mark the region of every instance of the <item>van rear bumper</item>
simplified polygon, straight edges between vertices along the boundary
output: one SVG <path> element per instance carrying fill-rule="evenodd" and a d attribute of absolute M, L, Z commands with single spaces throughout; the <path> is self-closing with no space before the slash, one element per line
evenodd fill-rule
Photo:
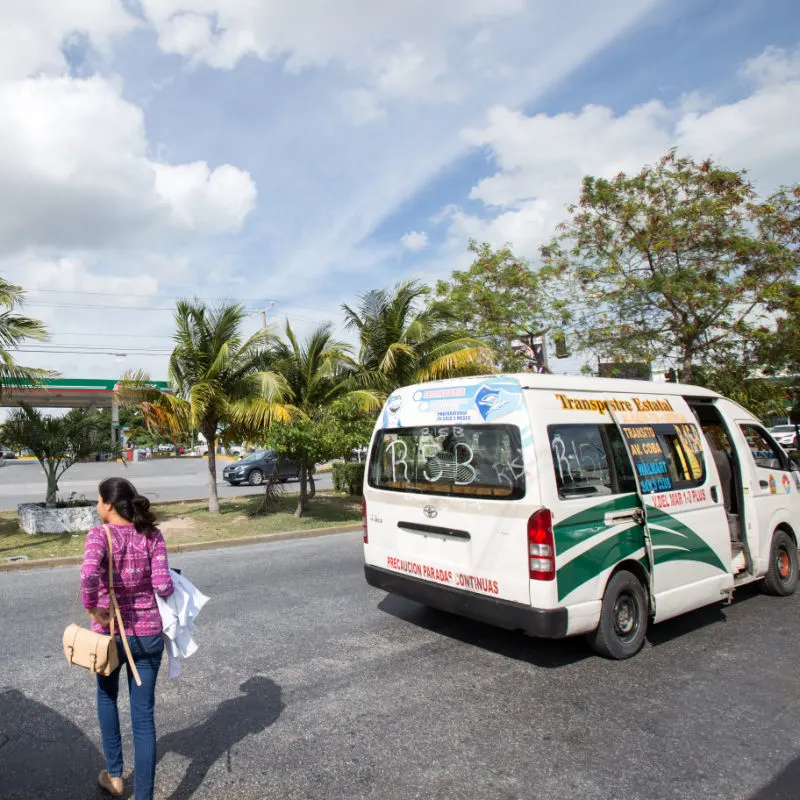
<path fill-rule="evenodd" d="M 517 603 L 494 598 L 444 586 L 369 565 L 365 565 L 365 576 L 368 584 L 375 587 L 441 610 L 497 626 L 509 630 L 518 630 L 535 637 L 548 638 L 560 638 L 566 636 L 568 620 L 566 608 L 540 609 Z"/>

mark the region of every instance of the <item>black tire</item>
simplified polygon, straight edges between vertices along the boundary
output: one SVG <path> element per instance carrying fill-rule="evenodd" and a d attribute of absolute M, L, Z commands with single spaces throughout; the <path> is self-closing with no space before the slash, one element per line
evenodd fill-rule
<path fill-rule="evenodd" d="M 794 594 L 798 586 L 798 579 L 800 575 L 800 566 L 798 562 L 798 548 L 791 536 L 783 530 L 776 530 L 773 536 L 770 554 L 769 568 L 762 584 L 762 590 L 768 594 L 778 596 L 788 596 Z"/>
<path fill-rule="evenodd" d="M 264 475 L 261 471 L 257 469 L 253 469 L 249 474 L 248 481 L 251 486 L 259 486 L 263 484 L 264 480 Z"/>
<path fill-rule="evenodd" d="M 604 657 L 621 660 L 634 656 L 644 645 L 649 616 L 649 608 L 647 594 L 639 579 L 628 570 L 620 570 L 610 579 L 604 594 L 599 625 L 596 630 L 587 635 L 587 641 L 593 650 Z"/>

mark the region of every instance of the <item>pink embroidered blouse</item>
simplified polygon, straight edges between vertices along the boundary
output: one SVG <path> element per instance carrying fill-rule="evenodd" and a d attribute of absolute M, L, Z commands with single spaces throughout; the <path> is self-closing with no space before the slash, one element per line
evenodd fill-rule
<path fill-rule="evenodd" d="M 175 591 L 169 570 L 165 540 L 158 529 L 149 539 L 132 525 L 109 525 L 112 539 L 114 588 L 127 634 L 137 636 L 159 635 L 162 631 L 162 623 L 156 600 L 156 594 L 167 598 Z M 108 580 L 108 542 L 103 525 L 92 528 L 87 534 L 81 576 L 81 597 L 84 608 L 109 607 Z M 92 630 L 107 634 L 109 630 L 92 621 Z"/>

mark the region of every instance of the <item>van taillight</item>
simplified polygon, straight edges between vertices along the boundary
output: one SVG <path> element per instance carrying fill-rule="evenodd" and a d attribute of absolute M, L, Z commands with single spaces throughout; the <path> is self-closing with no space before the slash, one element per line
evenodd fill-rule
<path fill-rule="evenodd" d="M 362 497 L 362 517 L 363 537 L 363 541 L 366 545 L 368 542 L 368 527 L 367 508 L 366 499 Z"/>
<path fill-rule="evenodd" d="M 528 555 L 530 580 L 554 581 L 556 575 L 555 560 L 555 552 L 551 513 L 549 509 L 542 508 L 531 516 L 528 521 Z"/>

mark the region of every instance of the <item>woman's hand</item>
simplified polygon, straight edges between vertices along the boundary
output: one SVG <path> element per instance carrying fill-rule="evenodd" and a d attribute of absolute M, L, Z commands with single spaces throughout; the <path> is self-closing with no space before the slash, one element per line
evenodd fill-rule
<path fill-rule="evenodd" d="M 109 610 L 101 607 L 97 607 L 93 609 L 88 609 L 89 616 L 98 624 L 104 627 L 109 625 L 111 618 Z"/>

